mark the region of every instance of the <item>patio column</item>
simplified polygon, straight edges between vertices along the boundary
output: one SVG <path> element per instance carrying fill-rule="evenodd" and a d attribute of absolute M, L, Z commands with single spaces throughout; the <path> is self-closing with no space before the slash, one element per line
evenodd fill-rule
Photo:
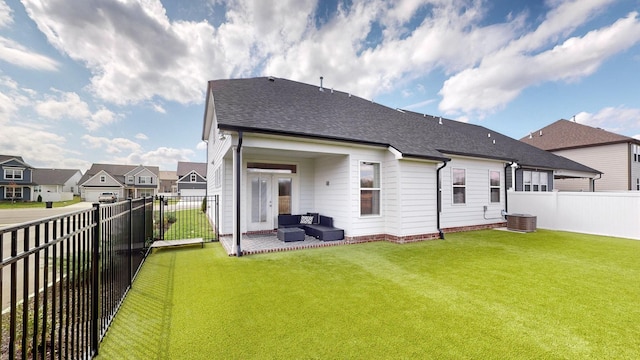
<path fill-rule="evenodd" d="M 241 198 L 242 160 L 242 133 L 241 130 L 238 134 L 238 143 L 232 147 L 233 153 L 233 215 L 233 223 L 234 227 L 233 234 L 233 251 L 238 257 L 242 256 L 241 241 L 242 234 L 241 231 L 241 215 L 242 211 Z"/>

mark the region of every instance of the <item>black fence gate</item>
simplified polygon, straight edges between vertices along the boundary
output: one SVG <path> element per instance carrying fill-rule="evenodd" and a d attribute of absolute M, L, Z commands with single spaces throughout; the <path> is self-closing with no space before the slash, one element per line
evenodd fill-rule
<path fill-rule="evenodd" d="M 158 196 L 155 202 L 154 221 L 154 238 L 158 240 L 176 240 L 201 238 L 205 241 L 218 241 L 217 222 L 218 196 Z"/>

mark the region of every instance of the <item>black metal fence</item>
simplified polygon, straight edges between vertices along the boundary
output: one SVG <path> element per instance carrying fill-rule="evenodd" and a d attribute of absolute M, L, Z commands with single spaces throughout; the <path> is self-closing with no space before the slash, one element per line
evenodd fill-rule
<path fill-rule="evenodd" d="M 154 238 L 164 240 L 175 240 L 201 238 L 205 241 L 216 241 L 218 238 L 217 226 L 218 222 L 217 216 L 218 202 L 218 196 L 160 196 L 158 200 L 157 212 L 154 214 L 155 220 Z M 214 210 L 215 219 L 212 219 L 215 226 L 211 227 L 211 221 L 207 216 L 207 209 L 210 208 Z"/>
<path fill-rule="evenodd" d="M 69 359 L 91 358 L 98 353 L 98 346 L 130 287 L 134 277 L 144 260 L 153 237 L 153 202 L 150 197 L 106 205 L 95 204 L 93 208 L 0 230 L 0 275 L 2 314 L 0 318 L 0 343 L 2 359 Z"/>

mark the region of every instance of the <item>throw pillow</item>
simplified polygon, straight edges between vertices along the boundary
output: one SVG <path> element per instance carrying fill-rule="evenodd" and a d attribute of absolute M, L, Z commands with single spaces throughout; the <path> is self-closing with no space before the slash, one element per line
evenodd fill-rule
<path fill-rule="evenodd" d="M 303 215 L 300 219 L 300 224 L 312 224 L 313 220 L 313 216 L 308 216 Z"/>

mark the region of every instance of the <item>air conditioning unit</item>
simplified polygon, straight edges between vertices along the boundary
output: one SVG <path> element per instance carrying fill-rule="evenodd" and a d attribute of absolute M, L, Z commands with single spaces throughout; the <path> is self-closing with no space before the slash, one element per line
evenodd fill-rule
<path fill-rule="evenodd" d="M 537 217 L 532 215 L 526 214 L 508 214 L 507 217 L 507 228 L 508 230 L 524 232 L 532 232 L 536 231 L 537 223 Z"/>

